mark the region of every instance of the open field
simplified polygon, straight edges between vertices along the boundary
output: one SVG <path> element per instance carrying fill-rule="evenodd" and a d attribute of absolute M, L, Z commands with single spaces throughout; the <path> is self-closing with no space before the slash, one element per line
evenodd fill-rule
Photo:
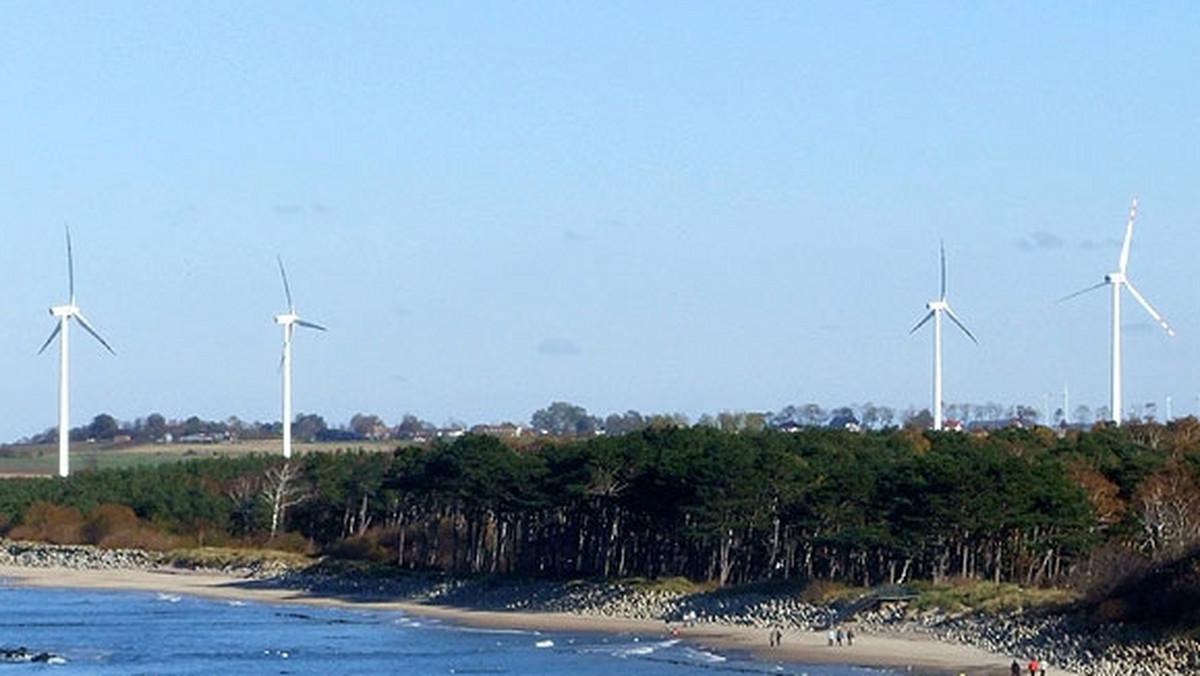
<path fill-rule="evenodd" d="M 256 454 L 282 453 L 280 440 L 254 440 L 208 444 L 148 444 L 117 446 L 92 443 L 72 443 L 71 448 L 71 470 L 96 469 L 115 469 L 210 457 L 235 457 Z M 16 445 L 0 447 L 0 477 L 13 476 L 51 476 L 57 472 L 57 446 L 53 444 L 36 445 Z M 293 443 L 293 451 L 298 454 L 346 451 L 390 452 L 402 443 L 395 441 L 360 441 L 354 442 Z"/>

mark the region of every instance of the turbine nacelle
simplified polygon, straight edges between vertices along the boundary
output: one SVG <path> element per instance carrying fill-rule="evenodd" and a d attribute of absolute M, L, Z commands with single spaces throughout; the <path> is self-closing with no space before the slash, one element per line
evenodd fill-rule
<path fill-rule="evenodd" d="M 957 316 L 951 308 L 947 299 L 946 270 L 946 260 L 944 246 L 939 246 L 940 268 L 940 296 L 935 300 L 928 301 L 925 307 L 928 311 L 910 332 L 914 333 L 931 320 L 934 320 L 933 400 L 931 408 L 933 415 L 933 429 L 939 432 L 942 428 L 942 325 L 941 321 L 943 313 L 954 324 L 973 342 L 978 343 L 976 338 Z"/>
<path fill-rule="evenodd" d="M 58 434 L 59 476 L 66 477 L 69 473 L 69 384 L 68 325 L 73 320 L 111 353 L 115 354 L 112 348 L 86 319 L 75 302 L 73 259 L 70 232 L 66 229 L 66 243 L 69 299 L 67 303 L 49 307 L 49 313 L 58 319 L 48 337 L 38 350 L 38 354 L 42 354 L 57 338 L 59 342 L 59 365 Z"/>
<path fill-rule="evenodd" d="M 283 351 L 280 363 L 280 369 L 282 377 L 282 438 L 283 454 L 285 458 L 291 458 L 291 428 L 292 424 L 291 403 L 291 353 L 293 326 L 323 331 L 327 329 L 323 326 L 300 319 L 296 312 L 285 269 L 281 257 L 276 256 L 288 306 L 288 311 L 274 316 L 275 322 L 284 328 Z"/>
<path fill-rule="evenodd" d="M 1169 337 L 1175 337 L 1175 331 L 1131 282 L 1126 273 L 1128 267 L 1133 229 L 1137 214 L 1137 202 L 1135 197 L 1131 202 L 1125 233 L 1118 260 L 1117 270 L 1104 276 L 1104 281 L 1061 298 L 1060 302 L 1109 285 L 1113 286 L 1112 299 L 1110 377 L 1110 409 L 1113 423 L 1120 425 L 1121 420 L 1121 399 L 1122 395 L 1121 374 L 1121 287 L 1125 289 L 1163 329 Z"/>

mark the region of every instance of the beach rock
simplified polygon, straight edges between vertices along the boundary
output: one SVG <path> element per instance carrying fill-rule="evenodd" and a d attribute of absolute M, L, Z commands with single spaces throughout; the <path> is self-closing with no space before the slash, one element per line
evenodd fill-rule
<path fill-rule="evenodd" d="M 834 606 L 811 604 L 789 595 L 727 590 L 689 594 L 643 588 L 619 582 L 589 581 L 529 581 L 490 576 L 466 577 L 398 572 L 391 575 L 367 574 L 338 565 L 318 564 L 301 571 L 276 562 L 222 568 L 215 572 L 247 578 L 247 584 L 363 600 L 405 600 L 485 610 L 560 612 L 586 615 L 692 623 L 726 624 L 810 632 L 834 626 L 840 617 Z M 1200 673 L 1200 641 L 1183 638 L 1164 638 L 1135 627 L 1116 625 L 1093 626 L 1074 616 L 1059 613 L 953 614 L 937 610 L 911 614 L 905 602 L 886 603 L 856 616 L 853 625 L 859 633 L 910 634 L 971 646 L 1024 660 L 1032 657 L 1084 676 L 1191 676 Z M 150 570 L 172 565 L 163 555 L 142 551 L 79 546 L 0 542 L 0 565 L 107 570 L 135 569 Z M 12 649 L 14 658 L 32 662 L 32 654 Z"/>

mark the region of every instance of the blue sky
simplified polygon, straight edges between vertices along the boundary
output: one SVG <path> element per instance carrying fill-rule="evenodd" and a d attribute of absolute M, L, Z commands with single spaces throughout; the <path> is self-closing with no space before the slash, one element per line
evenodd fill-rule
<path fill-rule="evenodd" d="M 1176 400 L 1176 412 L 1194 411 L 1200 338 L 1193 270 L 1200 237 L 1200 84 L 1196 69 L 1200 8 L 1193 4 L 827 3 L 123 3 L 6 5 L 0 96 L 0 220 L 3 224 L 0 440 L 36 433 L 55 424 L 56 359 L 33 354 L 53 325 L 45 308 L 66 298 L 63 223 L 73 230 L 79 305 L 119 352 L 114 359 L 89 341 L 73 340 L 73 423 L 96 415 L 277 419 L 279 331 L 271 316 L 285 307 L 273 257 L 284 256 L 300 313 L 331 330 L 297 336 L 294 406 L 338 424 L 361 410 L 395 421 L 406 411 L 434 421 L 519 421 L 554 399 L 574 401 L 594 412 L 775 410 L 789 403 L 928 405 L 931 336 L 907 334 L 937 290 L 937 241 L 947 243 L 951 303 L 981 342 L 946 336 L 946 400 L 1033 404 L 1070 383 L 1073 404 L 1107 402 L 1109 304 L 1103 291 L 1059 305 L 1054 299 L 1100 280 L 1115 264 L 1129 198 L 1141 202 L 1129 276 L 1180 332 L 1169 341 L 1129 299 L 1125 304 L 1125 401 Z"/>

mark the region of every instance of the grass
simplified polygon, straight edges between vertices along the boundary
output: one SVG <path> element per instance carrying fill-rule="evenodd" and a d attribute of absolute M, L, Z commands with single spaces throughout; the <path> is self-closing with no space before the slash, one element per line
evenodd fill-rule
<path fill-rule="evenodd" d="M 70 453 L 71 469 L 119 469 L 212 457 L 237 457 L 255 454 L 280 453 L 280 440 L 255 440 L 212 444 L 146 444 L 127 446 L 114 446 L 110 444 L 72 443 Z M 58 463 L 57 445 L 53 444 L 38 445 L 16 445 L 0 448 L 0 475 L 31 476 L 56 475 Z M 348 442 L 296 443 L 292 447 L 297 454 L 334 452 L 345 450 L 362 450 L 370 452 L 391 452 L 401 443 L 393 441 L 360 441 Z"/>
<path fill-rule="evenodd" d="M 1030 588 L 1008 583 L 998 583 L 970 580 L 958 580 L 937 584 L 922 582 L 911 585 L 918 595 L 910 607 L 916 612 L 938 609 L 950 612 L 980 611 L 994 613 L 1063 606 L 1077 600 L 1077 595 L 1070 591 L 1062 589 Z"/>
<path fill-rule="evenodd" d="M 302 568 L 310 565 L 314 562 L 310 557 L 298 553 L 265 549 L 240 549 L 208 547 L 174 550 L 168 553 L 169 560 L 178 565 L 191 567 L 220 568 L 230 567 L 235 568 L 249 567 L 256 564 L 279 563 L 288 568 Z"/>
<path fill-rule="evenodd" d="M 694 594 L 708 592 L 717 588 L 716 583 L 699 583 L 684 577 L 672 577 L 655 579 L 635 578 L 629 578 L 622 581 L 637 589 L 649 592 L 657 592 L 679 594 Z"/>

